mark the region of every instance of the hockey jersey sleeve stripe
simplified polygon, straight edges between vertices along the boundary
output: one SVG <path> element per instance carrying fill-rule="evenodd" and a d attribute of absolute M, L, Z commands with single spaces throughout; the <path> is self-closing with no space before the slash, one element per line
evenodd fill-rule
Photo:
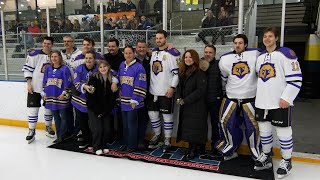
<path fill-rule="evenodd" d="M 292 82 L 287 82 L 289 84 L 299 89 L 301 88 L 301 85 L 300 86 Z M 301 84 L 301 83 L 300 83 Z"/>
<path fill-rule="evenodd" d="M 27 67 L 23 67 L 22 71 L 26 72 L 26 71 L 30 72 L 34 72 L 34 69 L 29 68 Z"/>
<path fill-rule="evenodd" d="M 293 77 L 302 77 L 302 74 L 293 74 L 285 76 L 286 78 Z"/>
<path fill-rule="evenodd" d="M 26 64 L 23 66 L 34 70 L 36 68 L 26 65 Z"/>

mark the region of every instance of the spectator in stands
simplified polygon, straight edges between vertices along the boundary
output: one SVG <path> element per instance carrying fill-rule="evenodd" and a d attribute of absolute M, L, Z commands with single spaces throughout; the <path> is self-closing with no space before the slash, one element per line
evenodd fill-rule
<path fill-rule="evenodd" d="M 138 28 L 138 30 L 146 30 L 152 27 L 151 21 L 150 23 L 149 20 L 145 17 L 147 16 L 141 16 L 140 21 Z"/>
<path fill-rule="evenodd" d="M 105 20 L 104 18 L 104 24 L 103 22 L 104 28 L 104 30 L 111 30 L 112 28 L 110 22 L 110 20 L 106 18 Z"/>
<path fill-rule="evenodd" d="M 128 19 L 126 15 L 123 15 L 121 19 L 118 20 L 118 24 L 121 28 L 123 25 L 124 24 L 128 24 Z"/>
<path fill-rule="evenodd" d="M 198 151 L 197 148 L 200 147 L 200 154 L 205 153 L 205 145 L 207 141 L 207 133 L 208 129 L 207 120 L 206 93 L 207 87 L 207 79 L 206 75 L 204 71 L 208 69 L 209 63 L 206 61 L 201 61 L 201 62 L 207 64 L 200 66 L 200 61 L 199 55 L 194 49 L 188 49 L 183 55 L 180 62 L 179 67 L 179 84 L 177 90 L 177 102 L 180 106 L 179 117 L 179 121 L 177 137 L 177 141 L 183 140 L 189 142 L 189 148 L 188 159 L 194 159 Z"/>
<path fill-rule="evenodd" d="M 127 0 L 126 9 L 128 11 L 135 11 L 137 9 L 135 5 L 131 0 Z"/>
<path fill-rule="evenodd" d="M 227 26 L 231 25 L 229 14 L 225 9 L 225 8 L 223 5 L 221 8 L 220 6 L 220 11 L 218 17 L 218 26 Z M 216 40 L 220 37 L 221 37 L 221 44 L 223 45 L 225 44 L 225 40 L 224 38 L 226 34 L 230 34 L 232 30 L 229 28 L 228 28 L 225 27 L 218 31 L 216 31 L 216 33 L 213 37 L 212 43 L 215 44 Z"/>
<path fill-rule="evenodd" d="M 73 25 L 73 32 L 80 32 L 80 29 L 81 27 L 78 19 L 75 19 Z"/>
<path fill-rule="evenodd" d="M 224 6 L 229 15 L 230 16 L 234 14 L 235 6 L 235 0 L 225 0 L 225 2 Z"/>
<path fill-rule="evenodd" d="M 148 14 L 150 10 L 150 7 L 149 3 L 145 0 L 139 0 L 137 8 L 137 16 L 147 15 Z"/>
<path fill-rule="evenodd" d="M 73 25 L 69 19 L 66 19 L 65 24 L 65 32 L 69 32 L 68 33 L 73 31 Z"/>
<path fill-rule="evenodd" d="M 304 2 L 303 3 L 306 8 L 305 13 L 303 19 L 303 23 L 308 24 L 308 33 L 314 33 L 314 32 L 316 29 L 316 22 L 318 11 L 319 4 L 319 0 L 304 0 Z"/>
<path fill-rule="evenodd" d="M 97 25 L 100 25 L 100 20 L 98 16 L 94 15 L 94 16 L 89 23 L 90 29 L 90 31 L 96 31 L 100 30 L 99 26 Z"/>
<path fill-rule="evenodd" d="M 118 7 L 117 9 L 117 3 L 113 0 L 109 0 L 107 10 L 108 13 L 113 12 L 117 12 Z"/>
<path fill-rule="evenodd" d="M 212 11 L 210 10 L 208 10 L 207 13 L 207 17 L 203 20 L 201 28 L 211 28 L 216 26 L 216 19 L 213 15 Z M 202 30 L 198 35 L 199 37 L 206 45 L 209 44 L 205 38 L 206 36 L 210 36 L 215 34 L 215 30 L 211 29 L 204 29 L 206 30 Z M 214 36 L 213 38 L 212 42 L 214 40 Z"/>
<path fill-rule="evenodd" d="M 100 1 L 97 6 L 97 10 L 96 13 L 100 14 Z M 106 5 L 103 5 L 103 13 L 106 13 L 107 11 Z"/>
<path fill-rule="evenodd" d="M 225 0 L 212 0 L 211 3 L 210 9 L 213 13 L 214 17 L 217 18 L 220 10 L 220 8 L 224 2 L 223 1 Z"/>
<path fill-rule="evenodd" d="M 133 19 L 129 21 L 130 28 L 133 30 L 137 30 L 139 26 L 139 17 L 134 17 Z"/>
<path fill-rule="evenodd" d="M 62 19 L 58 19 L 57 22 L 57 28 L 55 32 L 56 33 L 62 33 L 66 32 L 65 27 L 64 21 Z"/>
<path fill-rule="evenodd" d="M 89 22 L 86 17 L 83 17 L 82 20 L 81 28 L 80 31 L 82 32 L 86 32 L 90 31 L 90 27 Z"/>
<path fill-rule="evenodd" d="M 156 23 L 160 23 L 158 22 L 162 21 L 163 7 L 163 1 L 161 0 L 156 0 L 153 7 L 154 8 L 154 12 L 157 13 L 156 22 Z"/>
<path fill-rule="evenodd" d="M 28 28 L 28 32 L 32 33 L 32 35 L 34 42 L 38 42 L 38 39 L 40 35 L 39 33 L 41 33 L 41 30 L 38 26 L 37 27 L 33 21 L 31 23 L 30 21 L 30 26 Z"/>

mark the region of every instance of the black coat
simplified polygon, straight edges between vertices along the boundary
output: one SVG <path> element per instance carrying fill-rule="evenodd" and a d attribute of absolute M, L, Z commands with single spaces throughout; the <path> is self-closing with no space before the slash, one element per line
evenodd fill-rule
<path fill-rule="evenodd" d="M 178 98 L 184 99 L 184 105 L 180 106 L 179 117 L 179 123 L 178 128 L 177 141 L 183 140 L 190 143 L 199 144 L 205 144 L 207 140 L 207 133 L 208 129 L 207 122 L 206 94 L 207 84 L 206 76 L 204 72 L 200 70 L 198 70 L 188 77 L 179 77 L 180 82 L 178 86 Z"/>
<path fill-rule="evenodd" d="M 89 109 L 94 112 L 97 116 L 101 114 L 106 115 L 111 113 L 114 105 L 114 94 L 111 90 L 111 82 L 107 80 L 104 86 L 104 81 L 102 77 L 99 73 L 94 74 L 89 80 L 88 85 L 92 85 L 95 89 L 94 93 L 93 94 L 87 93 L 89 92 L 86 93 L 87 97 L 87 101 L 86 101 L 88 109 Z"/>
<path fill-rule="evenodd" d="M 116 55 L 112 55 L 111 53 L 104 54 L 104 57 L 106 60 L 110 65 L 112 70 L 114 70 L 118 72 L 119 71 L 119 67 L 121 63 L 125 60 L 123 53 L 119 50 L 118 49 L 118 53 Z"/>

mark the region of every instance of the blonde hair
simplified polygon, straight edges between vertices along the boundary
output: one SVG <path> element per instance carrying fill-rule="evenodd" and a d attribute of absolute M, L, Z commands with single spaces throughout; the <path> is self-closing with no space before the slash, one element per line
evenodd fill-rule
<path fill-rule="evenodd" d="M 99 60 L 98 67 L 99 69 L 100 65 L 104 65 L 108 67 L 109 71 L 108 69 L 107 78 L 111 83 L 112 81 L 112 77 L 111 68 L 110 64 L 106 61 L 105 60 L 101 60 L 100 62 Z M 103 80 L 102 75 L 100 72 L 99 70 L 97 74 L 99 74 L 99 78 Z"/>

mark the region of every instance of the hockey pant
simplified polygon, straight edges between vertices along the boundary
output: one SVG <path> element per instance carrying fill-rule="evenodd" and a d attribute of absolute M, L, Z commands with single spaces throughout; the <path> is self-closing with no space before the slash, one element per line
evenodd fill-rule
<path fill-rule="evenodd" d="M 215 148 L 224 155 L 230 155 L 238 149 L 242 142 L 243 138 L 243 133 L 240 127 L 244 122 L 245 130 L 245 134 L 248 145 L 252 156 L 255 160 L 259 156 L 261 151 L 260 148 L 260 143 L 259 128 L 254 116 L 255 112 L 254 107 L 254 102 L 240 103 L 239 106 L 236 102 L 229 100 L 231 99 L 224 98 L 221 105 L 220 112 L 220 121 L 219 126 L 221 139 L 215 144 Z M 242 118 L 240 115 L 241 112 Z"/>

